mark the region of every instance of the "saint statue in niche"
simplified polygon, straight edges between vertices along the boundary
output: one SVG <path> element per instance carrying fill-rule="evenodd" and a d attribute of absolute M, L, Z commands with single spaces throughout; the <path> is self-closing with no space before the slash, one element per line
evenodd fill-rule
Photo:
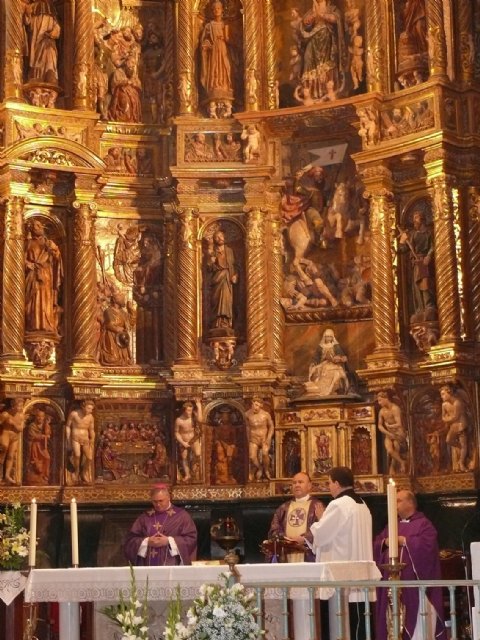
<path fill-rule="evenodd" d="M 355 388 L 348 369 L 348 358 L 335 336 L 333 329 L 326 329 L 323 334 L 317 350 L 311 363 L 309 369 L 309 379 L 305 386 L 308 394 L 313 394 L 319 397 L 328 397 L 340 395 L 348 395 L 355 394 Z"/>

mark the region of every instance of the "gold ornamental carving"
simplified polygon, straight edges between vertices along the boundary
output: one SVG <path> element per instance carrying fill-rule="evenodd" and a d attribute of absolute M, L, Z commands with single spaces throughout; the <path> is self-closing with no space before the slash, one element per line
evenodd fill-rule
<path fill-rule="evenodd" d="M 276 365 L 281 367 L 285 366 L 284 358 L 283 354 L 284 350 L 284 343 L 285 315 L 280 304 L 280 299 L 282 294 L 283 280 L 283 260 L 282 221 L 278 209 L 270 214 L 271 240 L 271 256 L 269 276 L 270 286 L 270 302 L 272 310 L 271 316 L 272 338 L 272 351 L 273 359 Z"/>
<path fill-rule="evenodd" d="M 267 108 L 271 110 L 279 108 L 279 91 L 278 86 L 279 82 L 276 77 L 276 57 L 274 36 L 275 30 L 275 13 L 273 4 L 273 0 L 264 0 L 265 26 L 265 30 L 264 52 L 266 64 L 267 90 Z"/>
<path fill-rule="evenodd" d="M 248 359 L 253 360 L 265 359 L 267 355 L 267 329 L 266 266 L 265 227 L 264 212 L 259 208 L 253 207 L 246 213 L 247 239 L 247 327 Z"/>
<path fill-rule="evenodd" d="M 436 269 L 436 287 L 438 302 L 438 309 L 440 328 L 440 342 L 446 342 L 460 338 L 461 329 L 461 319 L 459 302 L 458 273 L 459 264 L 457 258 L 457 251 L 454 228 L 454 201 L 453 190 L 454 186 L 453 179 L 446 175 L 437 176 L 429 180 L 433 194 L 435 245 L 435 256 L 436 264 L 442 266 Z"/>
<path fill-rule="evenodd" d="M 367 86 L 369 92 L 374 91 L 381 91 L 387 88 L 383 86 L 385 73 L 382 63 L 385 58 L 381 53 L 381 47 L 384 42 L 381 37 L 384 32 L 382 28 L 381 11 L 378 0 L 374 0 L 368 4 L 366 12 L 366 24 L 367 40 L 369 44 L 366 54 Z"/>
<path fill-rule="evenodd" d="M 23 216 L 25 202 L 23 198 L 14 196 L 5 202 L 5 240 L 3 260 L 3 295 L 4 301 L 2 319 L 2 356 L 19 360 L 23 360 L 23 343 L 25 327 L 25 266 Z"/>
<path fill-rule="evenodd" d="M 177 330 L 177 350 L 176 359 L 178 363 L 196 360 L 198 355 L 197 340 L 197 319 L 198 315 L 196 290 L 198 281 L 197 266 L 196 240 L 198 232 L 198 210 L 191 208 L 183 208 L 178 210 L 179 226 L 177 240 L 178 253 L 177 264 L 177 317 L 182 319 Z"/>
<path fill-rule="evenodd" d="M 192 113 L 195 107 L 194 85 L 193 81 L 194 75 L 194 60 L 193 29 L 192 21 L 195 14 L 192 12 L 190 0 L 181 0 L 176 4 L 178 25 L 177 34 L 176 52 L 178 63 L 179 93 L 179 111 L 180 115 L 184 115 Z"/>
<path fill-rule="evenodd" d="M 471 187 L 467 190 L 469 199 L 468 203 L 469 207 L 467 237 L 470 273 L 470 282 L 469 297 L 471 301 L 470 307 L 472 311 L 473 337 L 476 340 L 480 340 L 480 187 Z"/>
<path fill-rule="evenodd" d="M 73 281 L 73 304 L 74 312 L 72 316 L 72 325 L 74 361 L 94 362 L 95 358 L 96 344 L 95 319 L 91 314 L 97 303 L 96 296 L 97 289 L 96 275 L 95 232 L 96 204 L 76 201 L 73 203 L 74 213 Z"/>
<path fill-rule="evenodd" d="M 460 52 L 460 72 L 463 82 L 468 83 L 473 80 L 474 72 L 475 50 L 474 40 L 471 26 L 473 22 L 473 3 L 469 0 L 458 0 L 457 9 Z"/>
<path fill-rule="evenodd" d="M 23 21 L 24 4 L 22 0 L 12 0 L 9 4 L 8 10 L 5 16 L 6 36 L 5 41 L 6 57 L 5 63 L 5 98 L 23 101 L 22 91 L 23 77 L 23 56 L 22 49 L 25 43 L 25 32 Z"/>
<path fill-rule="evenodd" d="M 94 35 L 92 13 L 90 0 L 77 0 L 74 4 L 74 44 L 73 85 L 74 106 L 78 109 L 87 109 L 93 107 L 92 92 L 92 80 L 94 41 Z"/>
<path fill-rule="evenodd" d="M 371 259 L 373 279 L 372 286 L 372 299 L 375 341 L 376 349 L 388 347 L 395 347 L 399 344 L 396 331 L 397 319 L 397 311 L 394 272 L 393 255 L 390 237 L 395 215 L 395 211 L 392 199 L 392 194 L 385 190 L 380 190 L 380 193 L 375 193 L 370 196 L 371 210 L 371 228 L 372 236 Z"/>
<path fill-rule="evenodd" d="M 262 22 L 260 9 L 262 5 L 254 0 L 246 0 L 245 5 L 244 42 L 245 78 L 245 105 L 247 111 L 251 111 L 258 110 L 259 106 L 259 48 L 261 44 L 261 26 Z"/>
<path fill-rule="evenodd" d="M 427 19 L 428 29 L 428 50 L 431 76 L 446 76 L 447 62 L 446 42 L 444 24 L 444 16 L 443 3 L 439 2 L 426 2 Z"/>

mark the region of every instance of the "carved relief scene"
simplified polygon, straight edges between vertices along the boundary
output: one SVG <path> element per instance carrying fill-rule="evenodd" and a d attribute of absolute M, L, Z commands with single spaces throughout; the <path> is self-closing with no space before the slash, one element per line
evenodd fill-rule
<path fill-rule="evenodd" d="M 277 63 L 277 82 L 280 108 L 300 105 L 311 106 L 317 103 L 325 103 L 334 102 L 339 99 L 366 92 L 365 79 L 366 54 L 365 37 L 365 4 L 363 0 L 303 0 L 299 2 L 282 2 L 276 11 L 276 39 L 279 53 Z"/>
<path fill-rule="evenodd" d="M 161 335 L 163 301 L 163 270 L 162 229 L 159 225 L 139 224 L 134 221 L 104 220 L 98 227 L 97 263 L 97 358 L 99 363 L 105 366 L 128 366 L 138 363 L 159 362 L 162 356 Z"/>

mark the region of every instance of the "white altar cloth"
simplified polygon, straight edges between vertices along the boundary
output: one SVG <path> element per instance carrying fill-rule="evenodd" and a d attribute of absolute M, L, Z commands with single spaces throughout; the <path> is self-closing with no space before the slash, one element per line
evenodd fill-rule
<path fill-rule="evenodd" d="M 130 587 L 130 571 L 128 567 L 98 567 L 100 568 L 34 569 L 30 573 L 25 590 L 25 602 L 43 602 L 47 601 L 68 602 L 118 601 L 120 593 L 127 594 Z M 313 587 L 324 581 L 380 580 L 380 573 L 374 562 L 328 562 L 324 563 L 252 564 L 237 565 L 241 583 L 248 586 L 261 582 L 268 582 L 272 586 L 264 596 L 269 599 L 282 598 L 282 590 L 274 585 L 286 584 L 293 585 L 300 582 L 308 582 Z M 174 595 L 178 584 L 180 586 L 182 599 L 193 599 L 197 595 L 200 585 L 206 582 L 217 582 L 219 574 L 228 572 L 228 567 L 224 565 L 206 566 L 194 566 L 164 567 L 135 567 L 136 583 L 140 598 L 144 596 L 146 582 L 148 576 L 148 598 L 169 601 Z M 322 589 L 318 595 L 325 600 L 333 595 L 333 589 Z M 298 597 L 302 591 L 306 596 L 306 589 L 297 588 L 289 596 Z"/>

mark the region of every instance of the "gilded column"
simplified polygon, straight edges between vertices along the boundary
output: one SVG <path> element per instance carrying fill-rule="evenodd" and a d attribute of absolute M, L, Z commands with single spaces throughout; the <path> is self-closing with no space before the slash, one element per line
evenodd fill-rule
<path fill-rule="evenodd" d="M 280 301 L 282 295 L 283 279 L 283 263 L 284 259 L 282 235 L 282 222 L 278 206 L 277 209 L 271 213 L 270 221 L 271 225 L 271 260 L 269 261 L 270 267 L 268 280 L 270 284 L 271 324 L 272 346 L 272 354 L 274 363 L 278 369 L 285 369 L 284 348 L 285 315 L 281 306 Z"/>
<path fill-rule="evenodd" d="M 255 0 L 248 0 L 245 4 L 244 29 L 244 50 L 245 72 L 245 111 L 252 111 L 258 110 L 259 106 L 260 68 L 259 61 L 259 49 L 261 41 L 261 28 L 260 3 Z"/>
<path fill-rule="evenodd" d="M 5 203 L 5 224 L 3 262 L 2 268 L 3 272 L 3 302 L 2 325 L 2 358 L 24 360 L 23 347 L 25 328 L 25 257 L 23 217 L 25 202 L 24 198 L 17 196 L 11 196 Z"/>
<path fill-rule="evenodd" d="M 375 169 L 364 170 L 363 176 L 366 187 L 366 195 L 370 200 L 371 253 L 372 273 L 372 299 L 375 351 L 387 351 L 398 350 L 398 317 L 394 259 L 392 244 L 392 230 L 395 226 L 395 209 L 392 194 L 391 172 L 385 167 L 379 167 Z"/>
<path fill-rule="evenodd" d="M 266 65 L 267 87 L 267 109 L 275 109 L 279 108 L 278 99 L 278 93 L 276 71 L 276 60 L 275 41 L 274 37 L 275 31 L 275 13 L 273 5 L 273 0 L 264 0 L 264 10 L 265 14 L 264 23 L 264 52 Z"/>
<path fill-rule="evenodd" d="M 248 361 L 255 362 L 266 360 L 268 352 L 267 331 L 267 304 L 266 285 L 267 279 L 266 266 L 265 223 L 264 212 L 259 206 L 245 206 L 246 216 L 247 239 L 246 254 L 247 314 L 247 341 Z"/>
<path fill-rule="evenodd" d="M 467 239 L 469 262 L 469 293 L 468 298 L 470 310 L 472 337 L 476 342 L 480 342 L 480 187 L 469 187 L 468 192 L 468 218 Z"/>
<path fill-rule="evenodd" d="M 178 209 L 178 214 L 180 223 L 178 232 L 177 289 L 176 299 L 177 303 L 177 344 L 176 363 L 181 364 L 198 360 L 198 338 L 197 334 L 198 320 L 198 300 L 197 293 L 198 287 L 197 256 L 198 210 L 190 207 Z"/>
<path fill-rule="evenodd" d="M 443 2 L 437 1 L 426 2 L 428 32 L 430 76 L 446 76 L 447 64 L 446 35 L 445 37 L 444 19 Z"/>
<path fill-rule="evenodd" d="M 177 11 L 177 63 L 179 83 L 178 89 L 179 103 L 179 114 L 184 115 L 192 113 L 194 109 L 194 102 L 195 100 L 193 92 L 194 82 L 194 54 L 192 22 L 193 18 L 191 6 L 191 0 L 179 0 L 176 5 Z"/>
<path fill-rule="evenodd" d="M 175 299 L 177 283 L 175 268 L 175 222 L 171 214 L 166 218 L 165 231 L 165 242 L 164 246 L 165 254 L 165 300 L 170 301 L 172 306 Z M 165 361 L 171 363 L 175 357 L 176 331 L 176 321 L 175 314 L 171 312 L 165 312 L 163 320 L 164 346 L 164 357 Z"/>
<path fill-rule="evenodd" d="M 461 317 L 458 280 L 460 264 L 457 258 L 457 245 L 455 227 L 458 223 L 456 219 L 458 212 L 458 196 L 454 177 L 445 172 L 445 164 L 443 151 L 427 153 L 425 160 L 428 182 L 432 189 L 432 194 L 434 218 L 434 234 L 436 274 L 436 286 L 437 302 L 440 330 L 440 342 L 449 342 L 459 339 L 461 331 Z"/>
<path fill-rule="evenodd" d="M 76 0 L 73 8 L 74 14 L 74 49 L 73 72 L 73 84 L 74 108 L 83 110 L 91 108 L 90 92 L 89 90 L 93 77 L 93 66 L 94 36 L 92 12 L 90 0 Z"/>
<path fill-rule="evenodd" d="M 475 48 L 472 32 L 473 16 L 473 5 L 471 0 L 458 0 L 457 10 L 458 24 L 458 35 L 460 52 L 460 79 L 467 84 L 473 82 L 474 72 Z"/>
<path fill-rule="evenodd" d="M 26 45 L 25 38 L 25 30 L 23 27 L 23 15 L 25 8 L 25 4 L 23 0 L 10 0 L 8 9 L 6 11 L 6 21 L 5 48 L 6 54 L 4 95 L 6 100 L 12 100 L 24 101 L 22 93 L 23 77 L 23 65 L 24 49 Z"/>
<path fill-rule="evenodd" d="M 369 92 L 387 90 L 386 81 L 385 70 L 383 62 L 386 58 L 384 54 L 384 48 L 386 45 L 386 30 L 382 21 L 381 7 L 379 0 L 374 0 L 371 2 L 367 3 L 365 8 L 366 14 L 366 40 L 368 44 L 366 55 L 367 55 L 367 63 L 366 68 L 367 74 L 367 89 Z"/>
<path fill-rule="evenodd" d="M 96 289 L 95 223 L 96 213 L 96 207 L 94 203 L 75 201 L 73 205 L 74 211 L 74 237 L 72 261 L 73 265 L 73 307 L 72 320 L 73 358 L 74 362 L 94 363 L 96 354 L 96 335 L 94 326 L 96 315 Z"/>

